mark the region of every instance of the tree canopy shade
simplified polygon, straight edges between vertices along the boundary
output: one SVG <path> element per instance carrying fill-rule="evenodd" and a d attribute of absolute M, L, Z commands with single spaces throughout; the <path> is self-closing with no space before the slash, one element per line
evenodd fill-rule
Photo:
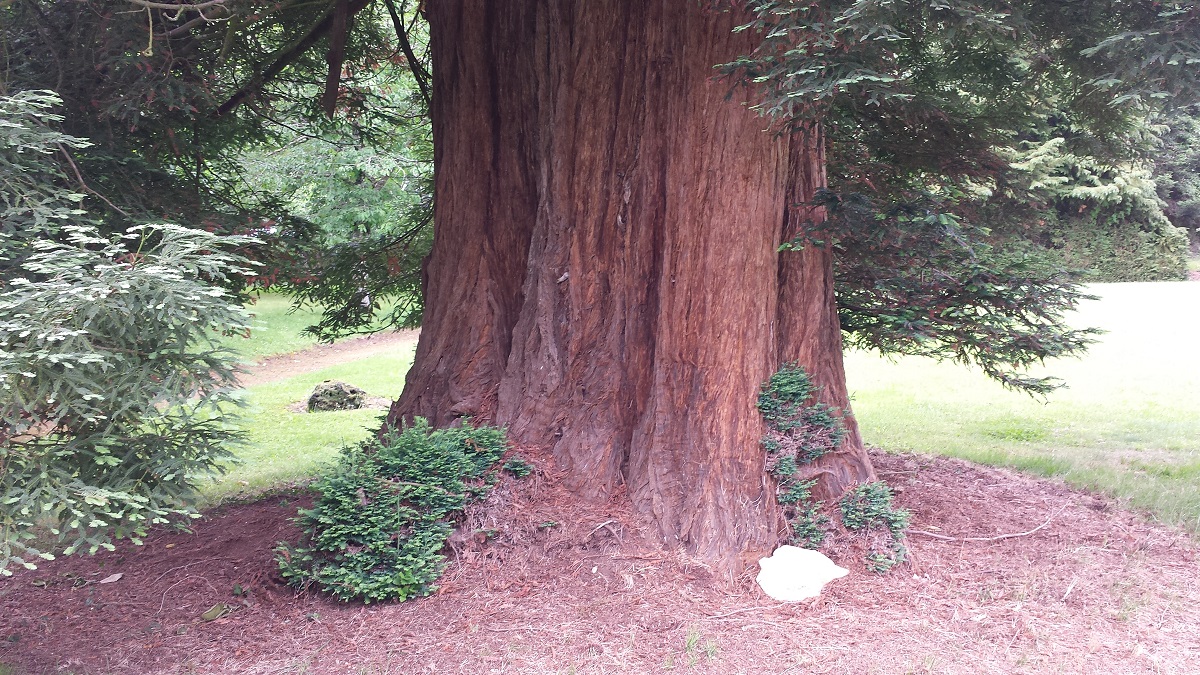
<path fill-rule="evenodd" d="M 1194 105 L 1189 108 L 1177 109 L 1159 121 L 1167 127 L 1160 151 L 1156 157 L 1157 181 L 1159 194 L 1167 204 L 1166 213 L 1174 224 L 1191 232 L 1196 241 L 1200 241 L 1200 105 Z"/>
<path fill-rule="evenodd" d="M 821 403 L 841 411 L 847 427 L 838 449 L 802 468 L 820 498 L 874 477 L 853 422 L 841 360 L 843 332 L 853 344 L 974 362 L 1007 385 L 1045 394 L 1054 383 L 1021 375 L 1023 365 L 1081 349 L 1089 335 L 1062 327 L 1061 316 L 1079 297 L 1074 277 L 1028 242 L 1028 224 L 1039 217 L 1019 154 L 1046 143 L 1100 162 L 1128 158 L 1136 124 L 1153 106 L 1194 99 L 1200 62 L 1200 9 L 1188 2 L 1036 0 L 620 1 L 432 0 L 424 5 L 433 60 L 432 81 L 423 62 L 412 8 L 390 0 L 152 2 L 148 0 L 19 0 L 0 4 L 9 87 L 58 89 L 66 103 L 64 129 L 97 142 L 92 148 L 61 148 L 64 173 L 113 222 L 153 217 L 292 233 L 302 229 L 284 206 L 241 182 L 238 153 L 287 133 L 381 145 L 392 124 L 410 124 L 432 105 L 435 210 L 432 254 L 422 271 L 413 264 L 431 203 L 415 192 L 405 224 L 372 240 L 341 238 L 329 282 L 297 286 L 309 299 L 344 303 L 322 332 L 355 325 L 361 295 L 392 282 L 361 270 L 396 267 L 405 289 L 424 276 L 426 314 L 417 358 L 390 422 L 422 416 L 444 425 L 464 415 L 508 425 L 517 441 L 550 445 L 578 494 L 599 499 L 624 491 L 658 526 L 663 539 L 718 561 L 772 545 L 782 526 L 759 443 L 765 429 L 754 407 L 760 385 L 784 363 L 798 363 L 810 374 Z"/>
<path fill-rule="evenodd" d="M 428 250 L 430 211 L 428 181 L 428 77 L 421 41 L 423 28 L 408 0 L 342 3 L 259 0 L 160 2 L 133 0 L 20 0 L 0 4 L 0 39 L 5 91 L 52 89 L 63 99 L 61 130 L 93 142 L 87 149 L 62 146 L 57 155 L 70 190 L 85 195 L 84 206 L 97 216 L 103 229 L 117 233 L 133 223 L 168 221 L 224 233 L 267 235 L 266 242 L 241 252 L 266 263 L 253 282 L 275 285 L 329 308 L 328 317 L 339 328 L 318 327 L 325 337 L 371 324 L 362 299 L 387 295 L 403 299 L 391 305 L 394 324 L 420 322 L 419 261 Z M 297 190 L 340 188 L 337 198 L 372 196 L 386 216 L 328 217 L 328 209 L 298 207 Z M 317 178 L 262 180 L 263 165 L 291 160 L 293 170 L 320 151 L 337 148 L 343 173 L 317 187 Z M 411 170 L 396 158 L 422 165 Z M 321 172 L 332 164 L 315 159 Z"/>
<path fill-rule="evenodd" d="M 797 362 L 811 374 L 821 401 L 843 411 L 849 429 L 839 449 L 804 467 L 822 497 L 874 476 L 849 413 L 835 285 L 835 251 L 866 261 L 881 251 L 929 294 L 909 293 L 863 276 L 855 314 L 897 324 L 913 345 L 942 340 L 956 357 L 988 364 L 1019 364 L 1078 349 L 1086 337 L 1055 328 L 1056 315 L 1076 298 L 1070 284 L 1018 250 L 990 256 L 984 246 L 999 235 L 943 205 L 1003 181 L 1006 164 L 993 148 L 1040 117 L 1063 115 L 1080 143 L 1118 145 L 1136 106 L 1194 92 L 1198 13 L 1190 4 L 1139 2 L 757 2 L 712 8 L 684 0 L 567 3 L 528 0 L 503 4 L 431 2 L 427 7 L 434 67 L 435 239 L 428 270 L 426 323 L 405 391 L 390 411 L 392 421 L 419 415 L 445 423 L 464 415 L 495 419 L 524 442 L 550 445 L 578 494 L 601 498 L 626 489 L 635 507 L 657 523 L 663 539 L 719 561 L 774 544 L 778 527 L 772 481 L 763 471 L 762 426 L 752 407 L 759 387 L 782 363 Z M 713 64 L 723 64 L 740 88 L 714 79 Z M 971 342 L 953 326 L 988 324 Z M 778 120 L 775 134 L 749 108 L 757 108 Z M 846 218 L 862 203 L 870 218 Z"/>

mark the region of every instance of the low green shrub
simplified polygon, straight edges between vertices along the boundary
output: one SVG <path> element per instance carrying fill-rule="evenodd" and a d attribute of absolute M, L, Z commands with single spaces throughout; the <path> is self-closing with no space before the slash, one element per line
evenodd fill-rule
<path fill-rule="evenodd" d="M 907 510 L 895 508 L 892 503 L 893 493 L 886 483 L 882 481 L 858 485 L 844 495 L 839 502 L 842 523 L 847 529 L 859 531 L 883 531 L 885 543 L 869 551 L 866 558 L 867 568 L 875 572 L 882 573 L 907 559 L 907 550 L 903 544 L 904 532 L 912 516 Z"/>
<path fill-rule="evenodd" d="M 824 539 L 824 528 L 830 522 L 811 505 L 805 506 L 811 499 L 811 488 L 816 484 L 816 479 L 805 479 L 802 467 L 833 450 L 841 443 L 846 433 L 837 410 L 830 406 L 812 400 L 817 389 L 803 368 L 796 364 L 785 364 L 762 387 L 756 404 L 769 429 L 761 442 L 767 453 L 766 469 L 777 481 L 777 500 L 783 508 L 792 531 L 791 543 L 808 548 L 818 548 Z"/>
<path fill-rule="evenodd" d="M 503 465 L 503 469 L 513 475 L 519 478 L 523 478 L 532 473 L 533 467 L 523 460 L 516 458 L 512 458 Z"/>
<path fill-rule="evenodd" d="M 359 599 L 365 602 L 406 599 L 431 593 L 445 566 L 443 551 L 456 519 L 470 500 L 484 496 L 496 479 L 507 443 L 503 428 L 463 426 L 434 430 L 425 419 L 417 418 L 411 426 L 386 431 L 382 436 L 343 451 L 339 463 L 315 485 L 319 496 L 313 508 L 300 511 L 298 522 L 306 532 L 298 544 L 280 544 L 277 557 L 283 578 L 299 588 L 313 585 L 343 601 Z"/>
<path fill-rule="evenodd" d="M 839 409 L 814 401 L 817 389 L 803 368 L 793 363 L 782 366 L 763 386 L 756 406 L 764 418 L 768 430 L 761 443 L 767 453 L 766 470 L 776 481 L 776 499 L 782 508 L 791 533 L 787 543 L 805 548 L 820 549 L 830 532 L 840 532 L 812 498 L 812 489 L 818 481 L 804 467 L 820 457 L 834 450 L 844 439 L 846 432 Z M 908 552 L 902 543 L 911 514 L 892 505 L 892 492 L 884 482 L 861 484 L 846 492 L 837 503 L 841 524 L 847 530 L 867 535 L 871 546 L 865 560 L 868 570 L 882 573 L 905 560 Z"/>

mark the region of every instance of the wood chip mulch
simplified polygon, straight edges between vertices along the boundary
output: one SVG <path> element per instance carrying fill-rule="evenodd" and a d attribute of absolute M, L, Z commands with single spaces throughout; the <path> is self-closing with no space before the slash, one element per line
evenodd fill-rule
<path fill-rule="evenodd" d="M 440 590 L 434 596 L 399 604 L 342 604 L 280 584 L 273 556 L 275 543 L 298 535 L 290 520 L 307 498 L 289 494 L 219 509 L 193 525 L 194 534 L 157 531 L 140 547 L 122 543 L 114 553 L 66 557 L 0 582 L 0 673 L 642 673 L 663 671 L 725 673 L 1200 673 L 1200 557 L 1195 539 L 1119 508 L 1113 501 L 1049 481 L 948 459 L 878 453 L 872 456 L 881 474 L 898 492 L 898 503 L 914 513 L 912 528 L 952 537 L 987 537 L 1045 527 L 1025 536 L 982 542 L 950 541 L 910 535 L 913 560 L 884 576 L 867 572 L 859 559 L 835 560 L 852 570 L 813 602 L 780 605 L 761 593 L 749 573 L 731 579 L 680 553 L 646 545 L 642 526 L 620 504 L 576 504 L 562 493 L 544 459 L 531 479 L 507 484 L 469 514 L 468 527 L 490 536 L 457 538 Z M 211 619 L 216 605 L 226 605 L 228 614 Z"/>

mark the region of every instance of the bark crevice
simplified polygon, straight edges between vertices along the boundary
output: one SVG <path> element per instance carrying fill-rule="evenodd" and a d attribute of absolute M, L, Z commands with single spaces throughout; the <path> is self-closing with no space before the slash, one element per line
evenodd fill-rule
<path fill-rule="evenodd" d="M 494 2 L 430 3 L 434 64 L 435 240 L 429 268 L 426 321 L 405 390 L 390 412 L 392 421 L 421 414 L 443 424 L 462 414 L 505 424 L 520 442 L 551 446 L 571 488 L 583 498 L 604 499 L 624 485 L 635 507 L 658 523 L 661 539 L 713 560 L 726 561 L 776 544 L 780 521 L 759 442 L 765 430 L 754 406 L 759 387 L 784 361 L 799 361 L 822 386 L 822 401 L 846 410 L 849 440 L 825 468 L 838 475 L 821 486 L 828 493 L 872 475 L 848 407 L 829 251 L 818 247 L 780 256 L 778 246 L 804 219 L 821 216 L 804 207 L 824 180 L 820 130 L 790 138 L 764 131 L 765 122 L 747 109 L 748 95 L 714 79 L 712 66 L 747 52 L 756 36 L 732 32 L 741 16 L 707 11 L 687 0 L 565 2 L 515 0 L 493 13 Z"/>

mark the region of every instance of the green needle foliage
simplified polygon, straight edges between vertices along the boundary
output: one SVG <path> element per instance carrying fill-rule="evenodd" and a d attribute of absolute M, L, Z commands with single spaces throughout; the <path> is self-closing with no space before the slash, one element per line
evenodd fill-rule
<path fill-rule="evenodd" d="M 139 222 L 163 220 L 225 233 L 252 234 L 262 240 L 241 253 L 264 264 L 249 283 L 279 287 L 325 312 L 312 332 L 324 339 L 378 329 L 380 323 L 411 327 L 421 321 L 420 264 L 431 242 L 429 182 L 432 160 L 429 126 L 429 67 L 417 3 L 409 0 L 314 1 L 238 0 L 198 4 L 135 4 L 127 0 L 23 0 L 0 3 L 0 57 L 5 81 L 0 91 L 52 89 L 65 101 L 58 125 L 65 132 L 92 140 L 89 146 L 56 148 L 54 158 L 64 166 L 64 178 L 108 233 Z"/>
<path fill-rule="evenodd" d="M 313 585 L 341 600 L 359 599 L 367 603 L 386 600 L 402 600 L 431 593 L 446 563 L 442 551 L 453 528 L 452 522 L 470 500 L 484 495 L 496 479 L 507 444 L 504 430 L 493 427 L 463 426 L 434 430 L 425 419 L 417 418 L 411 427 L 385 430 L 381 437 L 345 450 L 337 466 L 315 484 L 319 497 L 314 508 L 300 511 L 299 522 L 306 532 L 300 543 L 280 545 L 278 558 L 283 577 L 298 587 Z M 512 460 L 504 468 L 517 467 Z"/>
<path fill-rule="evenodd" d="M 811 489 L 817 481 L 805 474 L 804 466 L 836 448 L 844 439 L 845 431 L 838 410 L 812 400 L 816 390 L 805 370 L 797 364 L 786 364 L 764 383 L 756 405 L 769 428 L 762 441 L 767 454 L 766 469 L 777 481 L 777 498 L 791 531 L 789 543 L 816 550 L 824 543 L 830 521 L 812 499 Z M 909 512 L 892 507 L 892 491 L 884 482 L 859 485 L 846 492 L 838 502 L 841 523 L 847 530 L 882 533 L 882 541 L 873 541 L 866 562 L 868 569 L 881 573 L 904 561 L 907 552 L 901 541 L 910 518 Z"/>
<path fill-rule="evenodd" d="M 767 454 L 766 469 L 777 481 L 777 499 L 792 530 L 792 543 L 808 548 L 818 548 L 824 539 L 824 527 L 829 520 L 821 515 L 811 502 L 811 489 L 817 480 L 804 477 L 803 467 L 838 447 L 845 435 L 845 429 L 837 410 L 830 406 L 812 400 L 816 390 L 805 370 L 797 364 L 786 364 L 762 386 L 756 406 L 766 422 L 768 430 L 762 441 Z"/>
<path fill-rule="evenodd" d="M 776 473 L 791 475 L 799 465 L 806 464 L 831 451 L 840 444 L 846 433 L 836 408 L 811 400 L 817 389 L 803 368 L 797 364 L 791 363 L 783 366 L 763 385 L 756 406 L 768 425 L 768 433 L 763 442 L 764 447 L 776 457 Z"/>
<path fill-rule="evenodd" d="M 902 543 L 911 515 L 907 510 L 895 508 L 892 503 L 893 494 L 887 484 L 881 481 L 859 485 L 847 492 L 839 501 L 842 523 L 848 529 L 858 531 L 878 530 L 883 533 L 884 543 L 868 552 L 866 561 L 868 569 L 880 573 L 886 572 L 895 565 L 903 562 L 907 557 L 907 549 Z"/>
<path fill-rule="evenodd" d="M 871 349 L 887 354 L 914 354 L 976 365 L 1003 385 L 1043 396 L 1062 384 L 1053 377 L 1031 377 L 1019 371 L 1048 359 L 1082 353 L 1098 331 L 1067 327 L 1063 317 L 1087 296 L 1079 287 L 1079 274 L 1068 271 L 1031 243 L 1011 240 L 1002 245 L 989 242 L 990 231 L 955 214 L 945 200 L 927 194 L 899 204 L 857 193 L 841 197 L 825 191 L 817 200 L 831 212 L 822 236 L 832 238 L 841 256 L 836 263 L 839 316 L 848 347 Z M 811 238 L 790 245 L 807 246 Z"/>
<path fill-rule="evenodd" d="M 53 557 L 38 535 L 49 535 L 54 549 L 65 543 L 65 552 L 111 548 L 111 537 L 139 537 L 151 523 L 164 523 L 172 515 L 191 515 L 199 477 L 216 471 L 230 456 L 227 446 L 239 437 L 228 425 L 237 357 L 219 344 L 220 333 L 248 329 L 248 319 L 237 302 L 217 286 L 231 275 L 247 273 L 241 258 L 223 251 L 247 241 L 171 225 L 135 225 L 121 237 L 102 236 L 78 207 L 80 196 L 56 187 L 57 169 L 49 158 L 60 146 L 85 147 L 85 142 L 45 128 L 57 99 L 45 92 L 28 92 L 0 100 L 0 164 L 8 168 L 0 194 L 6 207 L 4 223 L 32 228 L 0 230 L 0 471 L 0 574 L 8 574 L 13 563 L 33 568 L 33 559 Z"/>
<path fill-rule="evenodd" d="M 21 255 L 34 240 L 55 230 L 64 222 L 83 213 L 79 204 L 84 196 L 63 189 L 54 184 L 59 177 L 57 168 L 50 158 L 59 147 L 82 148 L 91 144 L 52 129 L 48 126 L 63 119 L 54 111 L 62 102 L 53 92 L 34 90 L 0 97 L 0 211 L 0 239 L 4 244 L 0 270 L 7 270 L 20 262 Z"/>

